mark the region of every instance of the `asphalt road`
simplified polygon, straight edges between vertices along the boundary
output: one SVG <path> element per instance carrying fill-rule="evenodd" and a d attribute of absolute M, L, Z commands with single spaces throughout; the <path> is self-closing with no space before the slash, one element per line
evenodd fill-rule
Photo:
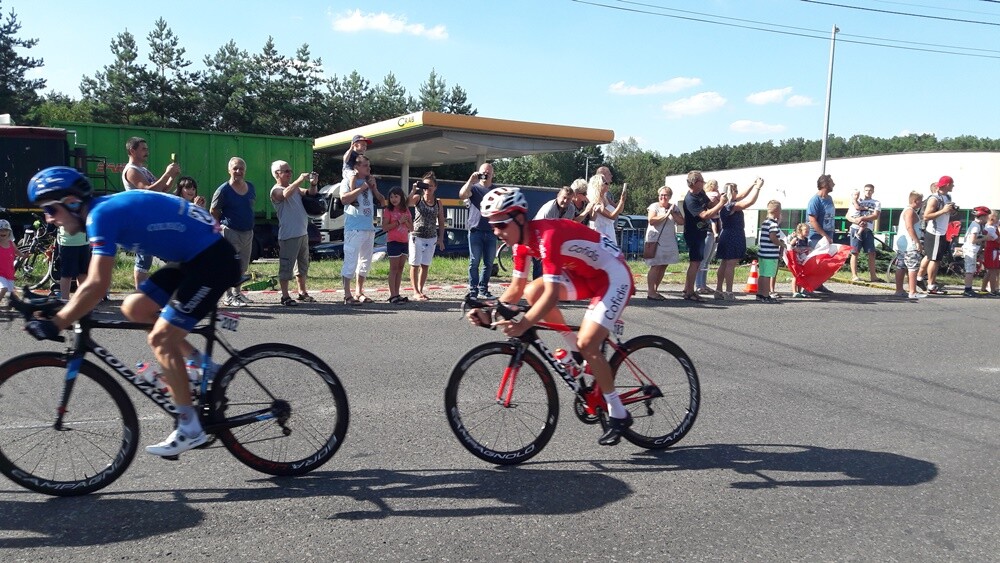
<path fill-rule="evenodd" d="M 884 291 L 834 286 L 841 293 L 825 301 L 784 299 L 778 305 L 648 302 L 640 294 L 626 313 L 626 337 L 655 332 L 677 341 L 694 360 L 702 382 L 702 409 L 693 430 L 673 449 L 651 453 L 626 443 L 610 448 L 597 446 L 598 427 L 581 425 L 572 415 L 564 388 L 560 423 L 549 446 L 529 463 L 499 469 L 478 460 L 461 448 L 444 422 L 443 388 L 455 360 L 475 344 L 499 337 L 496 333 L 470 327 L 460 319 L 457 300 L 350 308 L 323 293 L 319 303 L 291 308 L 262 304 L 242 310 L 241 332 L 231 339 L 238 345 L 278 340 L 310 348 L 332 365 L 347 388 L 352 420 L 345 445 L 328 464 L 304 478 L 273 479 L 244 467 L 220 447 L 188 453 L 173 463 L 140 453 L 126 475 L 107 489 L 85 498 L 57 499 L 22 490 L 0 477 L 0 559 L 5 561 L 208 560 L 233 561 L 367 561 L 371 560 L 788 561 L 995 561 L 1000 559 L 1000 366 L 995 338 L 998 301 L 947 296 L 912 303 L 893 299 Z M 40 347 L 14 324 L 0 329 L 0 358 Z M 141 335 L 116 336 L 109 347 L 129 362 L 149 357 Z M 169 431 L 168 420 L 142 405 L 144 444 L 157 441 Z M 568 317 L 578 319 L 583 309 L 574 305 Z"/>

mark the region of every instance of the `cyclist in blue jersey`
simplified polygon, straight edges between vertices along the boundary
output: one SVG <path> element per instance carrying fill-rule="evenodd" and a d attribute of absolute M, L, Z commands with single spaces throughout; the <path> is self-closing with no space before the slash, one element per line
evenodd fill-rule
<path fill-rule="evenodd" d="M 94 198 L 89 181 L 75 169 L 67 167 L 50 167 L 39 172 L 28 182 L 28 199 L 43 209 L 47 222 L 64 227 L 71 235 L 85 229 L 93 252 L 86 280 L 63 308 L 51 319 L 36 319 L 26 324 L 26 330 L 38 340 L 53 339 L 100 303 L 110 287 L 118 247 L 158 257 L 177 266 L 161 268 L 140 285 L 138 293 L 128 296 L 122 304 L 122 311 L 128 320 L 153 324 L 147 341 L 162 369 L 178 413 L 178 426 L 164 441 L 146 448 L 147 453 L 163 456 L 174 456 L 204 443 L 207 439 L 192 403 L 185 366 L 186 356 L 201 364 L 200 354 L 185 338 L 192 328 L 211 311 L 227 288 L 235 285 L 240 275 L 239 261 L 233 246 L 222 238 L 219 225 L 208 211 L 175 195 L 146 191 L 130 191 Z"/>

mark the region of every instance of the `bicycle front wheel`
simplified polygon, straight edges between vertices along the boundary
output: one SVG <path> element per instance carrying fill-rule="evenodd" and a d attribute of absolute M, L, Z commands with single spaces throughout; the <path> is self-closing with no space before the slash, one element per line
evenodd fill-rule
<path fill-rule="evenodd" d="M 332 369 L 318 357 L 300 348 L 283 344 L 261 344 L 239 352 L 221 367 L 212 385 L 210 425 L 219 424 L 224 426 L 215 432 L 224 445 L 239 461 L 260 472 L 280 476 L 302 475 L 320 467 L 332 457 L 343 443 L 349 423 L 349 412 L 346 392 Z M 226 429 L 225 423 L 241 417 L 254 421 Z M 261 414 L 257 421 L 253 413 Z"/>
<path fill-rule="evenodd" d="M 612 356 L 610 364 L 615 377 L 615 387 L 634 420 L 632 427 L 623 434 L 624 438 L 636 445 L 649 449 L 664 449 L 681 440 L 692 427 L 697 415 L 700 403 L 700 386 L 696 371 L 690 359 L 683 350 L 671 341 L 655 335 L 638 336 L 626 342 Z"/>
<path fill-rule="evenodd" d="M 510 365 L 517 348 L 512 344 L 505 342 L 492 342 L 478 346 L 461 358 L 453 369 L 446 388 L 445 399 L 446 414 L 449 425 L 461 444 L 471 453 L 482 460 L 499 465 L 511 465 L 523 462 L 538 454 L 551 438 L 555 430 L 559 407 L 556 387 L 550 374 L 538 357 L 529 351 L 524 354 L 522 365 L 516 371 Z"/>
<path fill-rule="evenodd" d="M 114 482 L 128 467 L 136 452 L 139 435 L 137 415 L 125 392 L 107 373 L 92 363 L 84 361 L 76 378 L 65 410 L 60 417 L 60 404 L 66 383 L 66 357 L 56 352 L 39 352 L 16 357 L 0 365 L 0 472 L 22 487 L 53 496 L 75 496 L 94 492 Z"/>

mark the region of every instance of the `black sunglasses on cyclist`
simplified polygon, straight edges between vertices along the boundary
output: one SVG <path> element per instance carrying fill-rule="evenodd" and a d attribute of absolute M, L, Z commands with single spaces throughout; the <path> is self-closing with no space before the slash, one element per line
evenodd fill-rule
<path fill-rule="evenodd" d="M 59 201 L 50 204 L 46 204 L 41 206 L 44 213 L 49 216 L 54 216 L 58 211 L 57 204 L 62 206 L 71 212 L 78 212 L 82 205 L 82 201 L 67 202 L 63 201 Z"/>

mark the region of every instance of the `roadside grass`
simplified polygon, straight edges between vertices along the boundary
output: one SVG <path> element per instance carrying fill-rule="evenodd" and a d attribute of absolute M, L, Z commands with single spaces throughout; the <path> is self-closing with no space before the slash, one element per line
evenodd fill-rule
<path fill-rule="evenodd" d="M 435 257 L 429 269 L 428 285 L 457 285 L 467 283 L 468 259 Z M 343 260 L 312 260 L 309 270 L 309 288 L 341 288 L 342 282 L 340 273 Z M 112 285 L 112 292 L 128 292 L 134 289 L 133 267 L 134 257 L 120 252 L 117 258 Z M 265 279 L 278 276 L 278 262 L 259 260 L 250 264 L 248 271 L 256 277 Z M 369 284 L 384 285 L 388 280 L 389 260 L 382 259 L 373 263 L 367 279 Z M 645 278 L 649 267 L 641 260 L 630 260 L 629 265 L 636 278 L 636 286 L 639 291 L 645 290 Z M 664 283 L 682 283 L 687 266 L 686 261 L 668 266 Z M 749 275 L 750 264 L 741 264 L 736 269 L 733 286 L 743 288 Z M 787 269 L 781 268 L 778 274 L 778 283 L 790 283 L 793 278 Z M 833 278 L 837 281 L 846 282 L 850 281 L 850 272 L 846 266 Z M 718 263 L 716 261 L 709 270 L 708 285 L 714 288 Z M 943 283 L 950 286 L 962 285 L 963 279 L 944 276 Z M 494 280 L 498 282 L 509 282 L 510 271 L 500 271 Z M 879 274 L 891 285 L 895 282 L 885 274 L 885 264 L 880 264 Z M 867 263 L 863 260 L 859 267 L 862 279 L 866 279 L 868 271 Z M 405 266 L 403 277 L 404 288 L 409 286 L 409 267 Z M 158 260 L 154 265 L 154 269 L 160 265 Z M 509 260 L 504 264 L 509 266 Z"/>

